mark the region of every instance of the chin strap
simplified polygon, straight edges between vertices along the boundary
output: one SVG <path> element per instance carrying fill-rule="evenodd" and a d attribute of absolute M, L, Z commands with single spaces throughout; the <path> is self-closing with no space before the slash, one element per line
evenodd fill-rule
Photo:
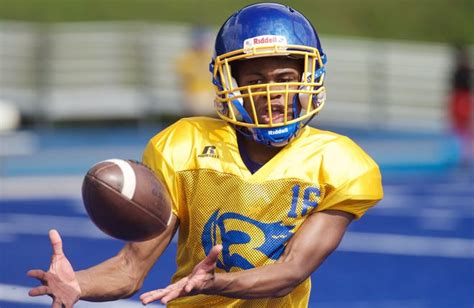
<path fill-rule="evenodd" d="M 299 129 L 299 123 L 295 123 L 273 128 L 255 128 L 256 134 L 256 138 L 253 138 L 258 142 L 270 146 L 276 147 L 280 147 L 284 146 L 290 142 L 296 135 Z"/>
<path fill-rule="evenodd" d="M 286 125 L 272 128 L 247 128 L 251 133 L 253 139 L 258 142 L 267 146 L 280 147 L 284 146 L 295 137 L 301 126 L 300 121 L 295 123 Z M 239 100 L 235 99 L 231 101 L 233 105 L 241 115 L 243 120 L 248 123 L 254 123 L 252 119 Z M 296 115 L 297 111 L 297 107 L 298 101 L 297 96 L 294 95 L 292 105 L 293 115 Z"/>

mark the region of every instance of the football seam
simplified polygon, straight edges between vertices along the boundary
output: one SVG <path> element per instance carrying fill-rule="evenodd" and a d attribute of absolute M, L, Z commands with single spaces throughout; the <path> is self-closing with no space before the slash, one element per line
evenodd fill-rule
<path fill-rule="evenodd" d="M 141 205 L 133 200 L 128 198 L 111 186 L 103 181 L 100 180 L 96 177 L 90 174 L 88 174 L 91 178 L 97 182 L 99 182 L 111 190 L 116 194 L 121 196 L 121 197 L 125 198 L 131 202 L 132 204 L 136 205 L 137 208 L 155 218 L 162 223 L 165 227 L 168 226 L 168 222 L 163 220 L 158 216 L 142 207 Z M 170 217 L 171 215 L 171 209 L 170 211 Z"/>

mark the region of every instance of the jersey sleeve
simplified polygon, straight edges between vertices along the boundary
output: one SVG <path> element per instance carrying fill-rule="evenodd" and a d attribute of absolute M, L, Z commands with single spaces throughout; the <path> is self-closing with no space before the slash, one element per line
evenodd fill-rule
<path fill-rule="evenodd" d="M 160 148 L 161 146 L 161 142 L 165 137 L 166 132 L 162 132 L 151 139 L 148 143 L 144 151 L 143 155 L 142 162 L 154 171 L 157 176 L 165 185 L 171 198 L 173 205 L 172 210 L 173 214 L 179 217 L 179 202 L 178 193 L 179 193 L 176 176 L 176 173 L 174 169 L 171 165 L 165 158 Z"/>
<path fill-rule="evenodd" d="M 374 162 L 372 158 L 351 140 L 347 137 L 343 137 L 332 145 L 325 157 L 325 165 L 324 172 L 326 179 L 326 196 L 318 208 L 318 211 L 327 210 L 338 210 L 348 212 L 354 215 L 358 219 L 365 214 L 365 212 L 383 198 L 382 178 L 378 165 Z"/>

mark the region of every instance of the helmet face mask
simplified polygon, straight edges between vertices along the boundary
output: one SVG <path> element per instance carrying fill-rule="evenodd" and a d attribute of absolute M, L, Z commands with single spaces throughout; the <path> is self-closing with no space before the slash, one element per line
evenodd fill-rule
<path fill-rule="evenodd" d="M 292 103 L 297 89 L 296 83 L 301 80 L 302 72 L 302 61 L 299 59 L 293 59 L 285 57 L 263 57 L 240 61 L 232 66 L 232 75 L 240 87 L 238 91 L 240 92 L 244 107 L 253 122 L 259 125 L 275 125 L 284 121 L 291 120 L 300 110 L 300 104 L 296 104 L 297 110 L 294 112 Z"/>
<path fill-rule="evenodd" d="M 272 146 L 283 146 L 296 136 L 300 129 L 310 121 L 312 117 L 320 111 L 325 102 L 324 74 L 325 56 L 322 51 L 316 31 L 303 15 L 281 4 L 269 3 L 262 3 L 249 6 L 236 13 L 226 21 L 217 35 L 215 53 L 210 67 L 216 89 L 215 107 L 219 116 L 239 129 L 249 132 L 255 141 Z M 238 84 L 232 71 L 242 62 L 270 56 L 278 62 L 283 57 L 300 60 L 300 80 L 282 81 L 274 81 L 255 84 Z M 285 102 L 279 107 L 272 106 L 272 99 L 276 95 Z M 283 114 L 275 122 L 273 113 Z M 266 106 L 261 107 L 262 99 L 266 101 Z M 291 33 L 298 28 L 298 33 Z M 281 61 L 283 68 L 286 61 Z M 262 109 L 266 116 L 262 117 Z"/>

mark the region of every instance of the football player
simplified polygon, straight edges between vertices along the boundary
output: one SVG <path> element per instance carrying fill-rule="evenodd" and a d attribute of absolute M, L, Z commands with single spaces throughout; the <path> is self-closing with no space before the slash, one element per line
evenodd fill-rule
<path fill-rule="evenodd" d="M 43 281 L 43 285 L 29 291 L 32 296 L 50 294 L 58 305 L 71 305 L 80 299 L 99 301 L 112 300 L 129 296 L 139 289 L 147 273 L 167 246 L 179 226 L 177 270 L 169 286 L 142 294 L 141 299 L 144 304 L 158 300 L 171 306 L 225 306 L 304 307 L 308 305 L 311 287 L 310 276 L 337 247 L 351 221 L 359 218 L 383 197 L 380 172 L 377 164 L 359 147 L 347 137 L 310 127 L 308 123 L 325 104 L 325 89 L 324 85 L 326 57 L 315 29 L 301 13 L 287 6 L 274 3 L 260 3 L 245 7 L 230 16 L 218 32 L 210 68 L 217 93 L 215 105 L 219 119 L 203 117 L 181 119 L 152 138 L 145 150 L 143 160 L 166 184 L 173 202 L 173 219 L 165 233 L 148 242 L 127 244 L 118 255 L 94 267 L 75 273 L 62 252 L 60 235 L 54 230 L 49 232 L 54 252 L 50 271 L 33 270 L 28 274 Z"/>

